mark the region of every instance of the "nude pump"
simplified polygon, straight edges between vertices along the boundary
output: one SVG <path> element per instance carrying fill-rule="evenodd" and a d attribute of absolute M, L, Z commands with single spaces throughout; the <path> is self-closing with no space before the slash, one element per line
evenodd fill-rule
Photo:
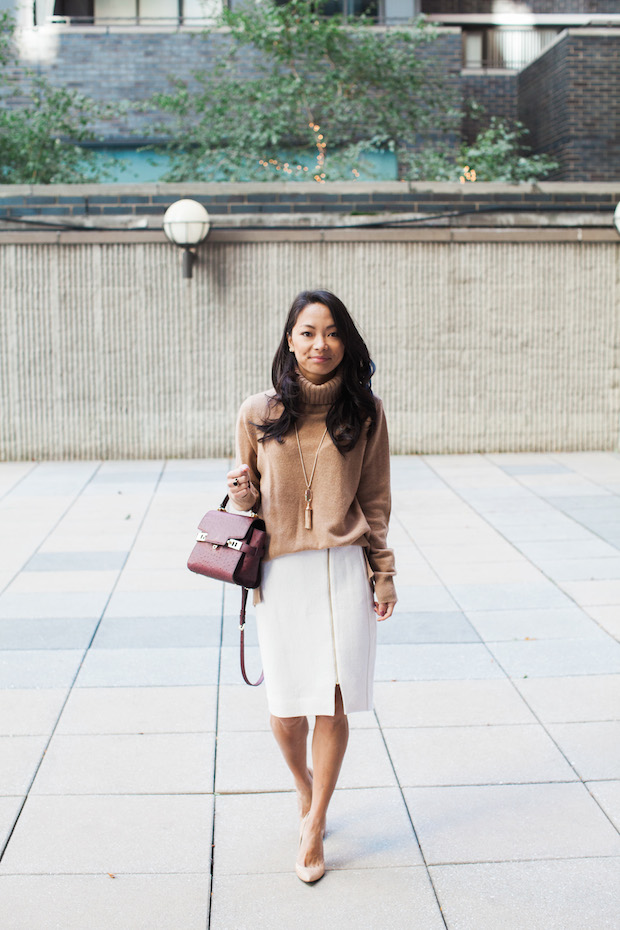
<path fill-rule="evenodd" d="M 305 866 L 297 860 L 295 864 L 295 869 L 297 877 L 302 881 L 306 883 L 313 883 L 319 880 L 325 874 L 325 865 L 324 861 L 315 866 Z M 301 846 L 307 821 L 309 814 L 306 815 L 301 822 L 299 844 Z"/>

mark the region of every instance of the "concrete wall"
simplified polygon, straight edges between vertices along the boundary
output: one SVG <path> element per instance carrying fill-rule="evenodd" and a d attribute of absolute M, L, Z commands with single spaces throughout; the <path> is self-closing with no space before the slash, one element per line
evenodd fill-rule
<path fill-rule="evenodd" d="M 620 408 L 620 243 L 604 230 L 420 230 L 219 231 L 203 245 L 192 281 L 182 280 L 178 252 L 157 233 L 72 234 L 5 234 L 0 241 L 0 459 L 114 458 L 220 456 L 232 452 L 235 414 L 242 397 L 269 386 L 270 363 L 290 300 L 302 288 L 320 285 L 333 289 L 348 304 L 366 337 L 378 367 L 374 388 L 385 401 L 395 453 L 618 449 Z"/>

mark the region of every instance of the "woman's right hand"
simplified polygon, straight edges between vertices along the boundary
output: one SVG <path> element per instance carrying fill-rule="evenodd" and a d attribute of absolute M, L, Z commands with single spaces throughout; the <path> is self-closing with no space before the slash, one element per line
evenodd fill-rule
<path fill-rule="evenodd" d="M 249 510 L 256 502 L 258 498 L 258 493 L 255 487 L 251 483 L 249 474 L 250 470 L 248 464 L 243 464 L 227 473 L 228 494 L 238 510 Z"/>

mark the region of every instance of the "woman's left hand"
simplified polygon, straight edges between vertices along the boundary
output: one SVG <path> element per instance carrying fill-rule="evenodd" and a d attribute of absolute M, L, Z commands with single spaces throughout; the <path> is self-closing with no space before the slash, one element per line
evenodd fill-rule
<path fill-rule="evenodd" d="M 387 619 L 392 616 L 395 604 L 393 603 L 380 603 L 374 602 L 374 610 L 377 615 L 378 622 Z"/>

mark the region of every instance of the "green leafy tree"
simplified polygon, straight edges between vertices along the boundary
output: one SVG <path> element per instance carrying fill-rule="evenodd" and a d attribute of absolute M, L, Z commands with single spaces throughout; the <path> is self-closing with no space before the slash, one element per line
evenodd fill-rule
<path fill-rule="evenodd" d="M 445 76 L 429 48 L 437 33 L 421 21 L 402 28 L 377 29 L 364 17 L 346 21 L 321 15 L 325 3 L 308 0 L 290 0 L 285 4 L 264 0 L 249 9 L 225 10 L 222 21 L 229 34 L 217 36 L 219 50 L 226 44 L 226 54 L 218 54 L 211 68 L 195 75 L 193 85 L 173 80 L 171 92 L 154 96 L 151 105 L 168 119 L 159 127 L 173 137 L 166 150 L 172 160 L 167 180 L 225 179 L 274 178 L 327 180 L 354 176 L 365 151 L 391 150 L 404 165 L 408 153 L 424 139 L 456 129 L 458 118 Z"/>
<path fill-rule="evenodd" d="M 414 153 L 409 157 L 408 176 L 412 179 L 442 181 L 488 181 L 510 183 L 528 182 L 532 183 L 543 179 L 559 168 L 559 163 L 545 155 L 532 155 L 526 141 L 528 134 L 527 128 L 520 122 L 510 123 L 492 116 L 487 128 L 480 131 L 472 144 L 462 143 L 459 148 L 452 150 L 427 148 L 418 153 Z"/>
<path fill-rule="evenodd" d="M 95 141 L 96 137 L 89 127 L 95 118 L 100 118 L 105 111 L 88 98 L 73 90 L 55 87 L 46 79 L 27 70 L 20 69 L 25 79 L 18 83 L 17 70 L 10 67 L 17 64 L 12 39 L 14 24 L 6 13 L 0 16 L 0 183 L 75 183 L 100 180 L 106 177 L 105 166 L 92 151 L 81 147 L 80 143 Z M 24 98 L 24 102 L 14 106 L 4 106 L 2 98 L 11 94 Z"/>

